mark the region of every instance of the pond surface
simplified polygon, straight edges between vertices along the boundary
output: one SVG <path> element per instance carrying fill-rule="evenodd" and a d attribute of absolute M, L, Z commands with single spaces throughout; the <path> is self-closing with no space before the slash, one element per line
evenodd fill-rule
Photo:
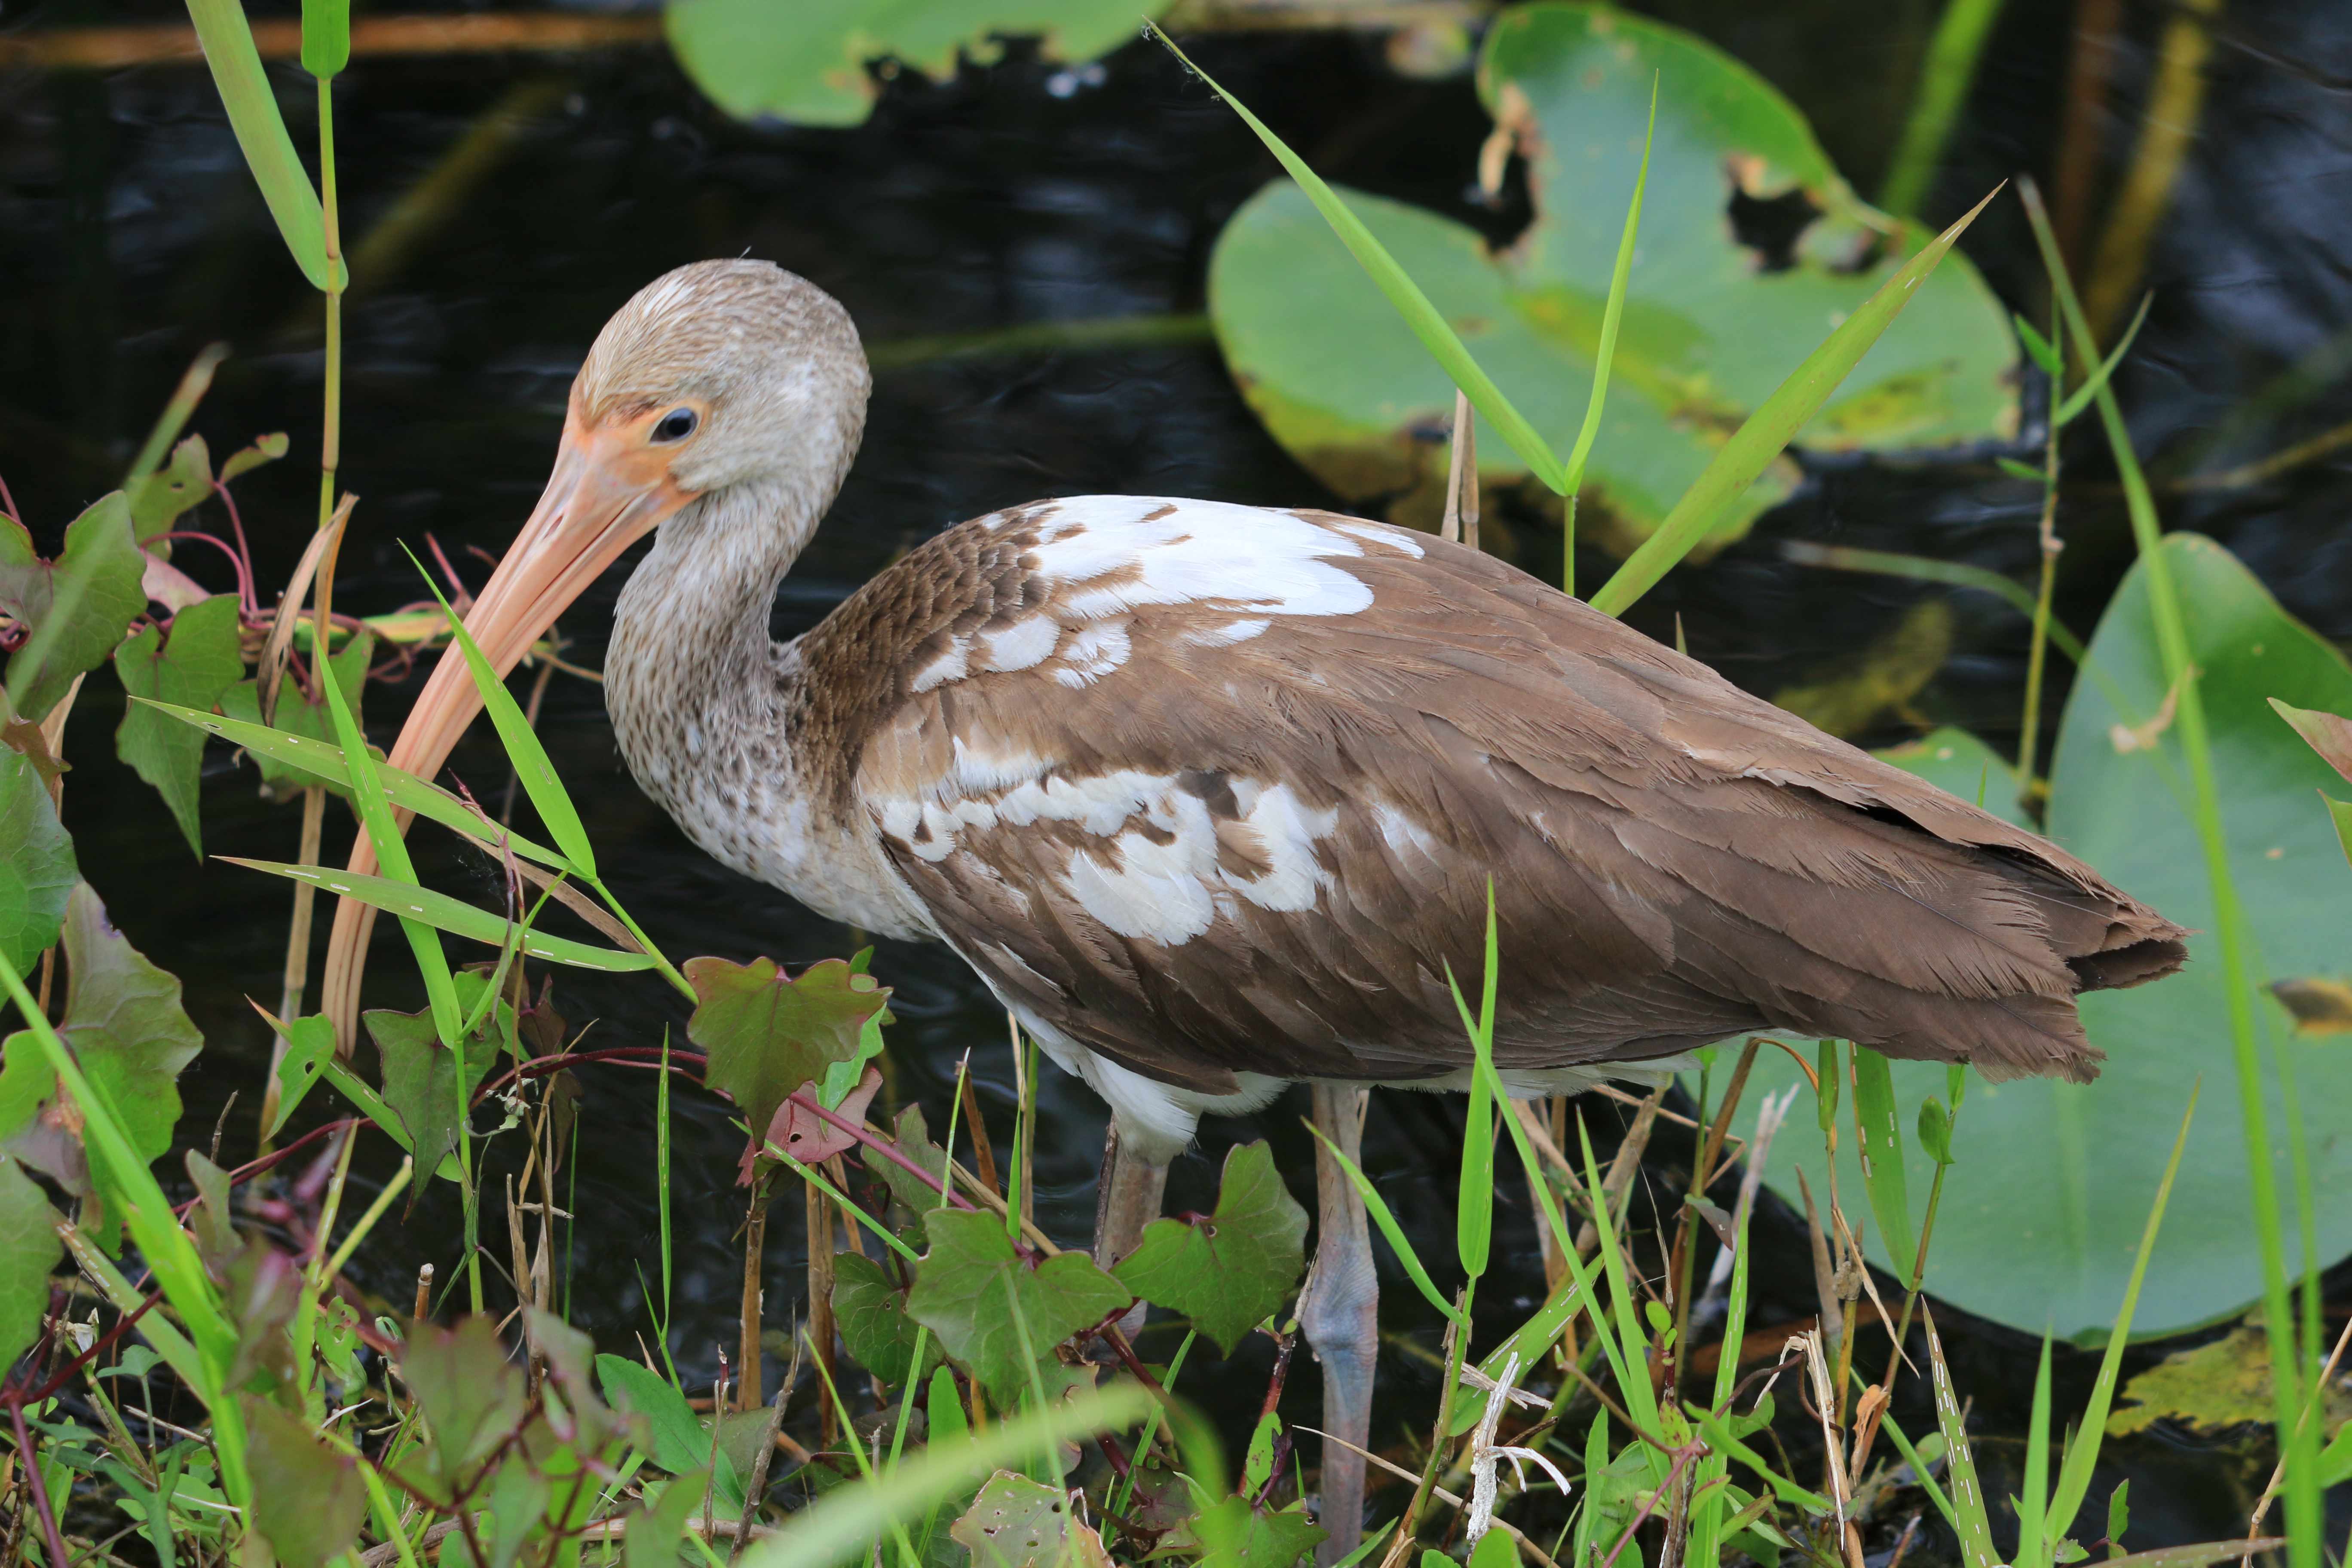
<path fill-rule="evenodd" d="M 362 497 L 342 560 L 339 605 L 380 610 L 417 596 L 400 543 L 434 538 L 476 584 L 539 492 L 575 364 L 604 317 L 646 279 L 687 259 L 742 253 L 776 259 L 842 298 L 881 359 L 865 450 L 831 518 L 778 600 L 777 635 L 796 635 L 910 544 L 964 517 L 1045 495 L 1125 490 L 1281 505 L 1337 505 L 1259 429 L 1202 331 L 1136 345 L 940 356 L 936 337 L 1046 322 L 1198 314 L 1207 251 L 1226 216 L 1273 172 L 1256 141 L 1158 48 L 1139 43 L 1076 73 L 1024 51 L 942 85 L 899 78 L 867 126 L 846 132 L 745 129 L 711 111 L 656 49 L 584 58 L 357 62 L 337 98 L 346 235 L 362 236 L 419 187 L 447 197 L 361 285 L 349 308 L 343 484 Z M 313 521 L 320 352 L 316 302 L 282 252 L 202 72 L 162 66 L 114 74 L 0 77 L 0 470 L 47 549 L 70 515 L 111 484 L 192 353 L 214 339 L 236 348 L 194 425 L 221 455 L 268 429 L 290 431 L 295 457 L 237 487 L 265 584 L 282 581 Z M 2164 474 L 2242 465 L 2352 419 L 2341 375 L 2352 354 L 2352 12 L 2309 0 L 2232 7 L 2216 45 L 2205 119 L 2149 258 L 2156 306 L 2121 383 L 2141 448 Z M 2034 561 L 2034 498 L 1977 458 L 1835 464 L 1714 563 L 1675 573 L 1633 617 L 1762 693 L 1848 666 L 1929 589 L 1790 566 L 1779 545 L 1795 538 L 1961 559 L 2022 577 Z M 185 1082 L 191 1131 L 227 1114 L 225 1153 L 247 1152 L 268 1037 L 243 999 L 275 1004 L 286 932 L 283 884 L 183 859 L 156 801 L 128 772 L 102 763 L 71 776 L 65 804 L 87 873 L 136 944 L 183 979 L 209 1051 Z M 1415 81 L 1391 71 L 1377 37 L 1198 37 L 1196 57 L 1331 177 L 1434 207 L 1505 239 L 1528 217 L 1517 195 L 1491 209 L 1472 200 L 1472 167 L 1487 123 L 1465 77 Z M 855 937 L 700 857 L 628 781 L 593 687 L 559 677 L 541 726 L 623 900 L 668 952 L 804 963 L 849 952 Z M 1760 9 L 1693 0 L 1651 7 L 1738 52 L 1796 97 L 1858 187 L 1879 177 L 1933 5 L 1822 3 Z M 590 1068 L 575 1200 L 573 1318 L 618 1350 L 646 1326 L 638 1278 L 657 1268 L 650 1079 Z M 2352 473 L 2325 457 L 2269 479 L 2167 497 L 2167 521 L 2215 533 L 2326 636 L 2352 637 Z M 2018 5 L 2000 26 L 1928 216 L 1945 217 L 2021 168 L 2052 178 L 2071 34 L 2066 7 Z M 894 990 L 893 1095 L 942 1120 L 957 1059 L 968 1050 L 1002 1148 L 1013 1091 L 1003 1015 L 945 952 L 885 943 L 873 968 Z M 736 1134 L 719 1106 L 690 1091 L 677 1097 L 676 1352 L 691 1383 L 732 1340 L 738 1286 Z M 2093 1502 L 2132 1476 L 2135 1547 L 2231 1534 L 2267 1466 L 2157 1435 L 2113 1445 Z M 1952 721 L 2014 746 L 2025 625 L 1987 596 L 1958 594 L 1952 657 L 1866 740 Z M 1366 1163 L 1427 1247 L 1447 1252 L 1458 1105 L 1392 1093 L 1373 1112 Z M 2072 444 L 2061 617 L 2086 630 L 2129 559 L 2129 538 L 2094 439 Z M 2015 1472 L 2033 1347 L 2005 1330 L 1946 1324 L 1997 1494 Z M 1103 1110 L 1081 1086 L 1049 1074 L 1038 1158 L 1040 1221 L 1066 1240 L 1087 1234 Z M 682 1038 L 685 1011 L 662 985 L 564 974 L 558 1005 L 598 1045 Z M 293 858 L 299 814 L 257 799 L 251 773 L 215 752 L 204 797 L 207 852 Z M 1224 1148 L 1261 1135 L 1309 1192 L 1298 1097 L 1248 1121 L 1213 1122 L 1172 1178 L 1171 1207 L 1210 1208 Z M 2159 17 L 2133 11 L 2089 130 L 2104 182 L 2129 152 Z M 445 1187 L 362 1260 L 369 1285 L 404 1301 L 418 1262 L 449 1266 L 457 1218 Z M 1759 1220 L 1758 1325 L 1809 1316 L 1812 1291 L 1801 1228 L 1771 1208 Z M 1997 205 L 1965 247 L 2011 304 L 2038 312 L 2038 269 L 2016 205 Z M 1524 1194 L 1509 1189 L 1484 1331 L 1498 1331 L 1542 1294 Z M 1391 1359 L 1375 1434 L 1391 1443 L 1434 1387 L 1421 1359 Z M 1247 1351 L 1240 1371 L 1193 1386 L 1232 1426 L 1255 1408 L 1266 1358 Z M 452 192 L 445 159 L 497 104 L 517 116 L 469 184 Z M 600 663 L 619 571 L 566 617 L 572 659 Z M 68 757 L 103 756 L 121 700 L 97 681 L 72 721 Z M 9 14 L 36 26 L 169 18 L 171 10 L 89 2 Z M 771 1300 L 798 1300 L 797 1204 L 771 1233 Z M 1385 1278 L 1392 1330 L 1433 1345 L 1434 1325 L 1399 1274 Z M 490 896 L 483 873 L 425 837 L 427 876 Z M 477 740 L 452 764 L 480 793 L 504 785 L 497 752 Z M 390 951 L 373 968 L 376 1001 L 422 1005 Z M 371 692 L 371 730 L 387 742 L 415 684 Z M 308 79 L 276 75 L 299 143 L 310 121 Z M 1558 537 L 1522 519 L 1526 565 L 1556 571 Z M 2061 1352 L 2061 1408 L 2088 1391 L 2092 1358 Z M 1679 1187 L 1664 1138 L 1651 1161 L 1661 1192 Z M 181 562 L 216 587 L 220 562 L 187 552 Z M 1314 1378 L 1301 1376 L 1290 1404 L 1313 1421 Z"/>

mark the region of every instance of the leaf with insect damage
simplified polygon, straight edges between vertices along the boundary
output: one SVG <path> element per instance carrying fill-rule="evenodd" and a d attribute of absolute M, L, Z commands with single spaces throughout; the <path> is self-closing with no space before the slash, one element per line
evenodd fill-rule
<path fill-rule="evenodd" d="M 926 1336 L 919 1373 L 914 1367 L 919 1325 L 907 1314 L 907 1292 L 898 1287 L 887 1260 L 878 1262 L 855 1252 L 839 1254 L 835 1260 L 834 1310 L 843 1342 L 853 1359 L 887 1385 L 906 1384 L 929 1373 L 942 1360 L 937 1335 Z"/>
<path fill-rule="evenodd" d="M 1171 1539 L 1171 1544 L 1205 1547 L 1205 1560 L 1234 1568 L 1293 1568 L 1328 1537 L 1328 1532 L 1309 1520 L 1300 1505 L 1275 1510 L 1255 1509 L 1246 1496 L 1228 1496 L 1186 1521 Z"/>
<path fill-rule="evenodd" d="M 1129 1291 L 1082 1253 L 1064 1253 L 1034 1263 L 1016 1253 L 1002 1219 L 989 1213 L 935 1209 L 925 1218 L 930 1243 L 906 1305 L 909 1316 L 930 1329 L 950 1356 L 983 1384 L 992 1403 L 1007 1410 L 1031 1391 L 1034 1373 L 1050 1398 L 1069 1381 L 1052 1353 L 1055 1346 L 1129 1306 Z"/>
<path fill-rule="evenodd" d="M 62 1251 L 55 1228 L 58 1218 L 39 1186 L 26 1174 L 19 1163 L 0 1153 L 0 1365 L 10 1365 L 37 1337 L 50 1295 L 49 1276 Z"/>
<path fill-rule="evenodd" d="M 683 969 L 699 1001 L 687 1026 L 689 1038 L 709 1053 L 704 1082 L 734 1100 L 755 1132 L 769 1128 L 783 1100 L 802 1086 L 823 1082 L 830 1065 L 856 1056 L 866 1023 L 885 1006 L 890 991 L 841 960 L 825 960 L 788 979 L 774 962 L 761 957 L 747 966 L 705 956 L 688 961 Z M 747 1144 L 740 1175 L 748 1184 L 759 1143 Z"/>
<path fill-rule="evenodd" d="M 21 975 L 31 972 L 42 952 L 56 942 L 70 893 L 79 880 L 73 844 L 61 824 L 37 760 L 13 748 L 0 747 L 0 952 Z"/>
<path fill-rule="evenodd" d="M 247 1430 L 247 1460 L 252 1481 L 252 1522 L 283 1568 L 319 1568 L 345 1552 L 355 1540 L 369 1500 L 354 1459 L 324 1446 L 304 1420 L 249 1394 L 242 1398 Z"/>
<path fill-rule="evenodd" d="M 1235 1146 L 1226 1156 L 1217 1207 L 1212 1215 L 1157 1219 L 1145 1227 L 1137 1248 L 1112 1269 L 1118 1281 L 1147 1300 L 1184 1315 L 1228 1356 L 1254 1327 L 1278 1310 L 1303 1273 L 1307 1214 L 1284 1185 L 1266 1142 Z"/>
<path fill-rule="evenodd" d="M 243 675 L 237 601 L 221 594 L 187 607 L 172 618 L 167 637 L 163 628 L 150 626 L 115 648 L 114 663 L 126 692 L 203 710 L 211 709 Z M 205 733 L 142 703 L 128 703 L 116 737 L 117 755 L 162 795 L 194 852 L 202 858 L 197 798 Z"/>
<path fill-rule="evenodd" d="M 91 504 L 66 531 L 63 551 L 54 561 L 37 556 L 29 532 L 15 520 L 0 517 L 0 613 L 24 626 L 28 635 L 7 663 L 6 682 L 18 713 L 26 719 L 44 719 L 78 677 L 103 661 L 147 604 L 142 583 L 144 557 L 133 537 L 128 503 L 118 490 Z"/>
<path fill-rule="evenodd" d="M 458 1136 L 458 1097 L 454 1054 L 440 1046 L 430 1008 L 413 1014 L 372 1009 L 362 1018 L 381 1057 L 383 1099 L 406 1130 L 413 1155 L 412 1204 L 455 1146 Z M 502 998 L 467 1043 L 465 1097 L 467 1102 L 498 1053 L 500 1042 L 511 1026 L 511 1010 Z M 465 971 L 454 976 L 460 1012 L 468 1017 L 478 1005 L 488 980 L 478 972 Z"/>
<path fill-rule="evenodd" d="M 134 537 L 142 543 L 173 528 L 179 518 L 211 497 L 214 481 L 207 444 L 201 435 L 192 435 L 180 441 L 162 466 L 131 483 L 128 490 Z M 171 552 L 169 541 L 159 541 L 152 546 L 153 553 L 167 559 Z"/>
<path fill-rule="evenodd" d="M 982 1486 L 971 1504 L 949 1530 L 950 1538 L 969 1550 L 971 1568 L 1110 1568 L 1110 1560 L 1097 1532 L 1072 1517 L 1069 1496 L 1058 1486 L 1049 1486 L 1012 1471 L 1000 1469 Z"/>

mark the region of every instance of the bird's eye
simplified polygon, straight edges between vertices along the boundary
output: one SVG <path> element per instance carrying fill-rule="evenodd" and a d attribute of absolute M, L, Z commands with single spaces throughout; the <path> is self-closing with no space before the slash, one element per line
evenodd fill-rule
<path fill-rule="evenodd" d="M 673 443 L 684 439 L 694 433 L 698 424 L 698 416 L 693 408 L 678 407 L 666 414 L 653 427 L 650 439 L 656 443 Z"/>

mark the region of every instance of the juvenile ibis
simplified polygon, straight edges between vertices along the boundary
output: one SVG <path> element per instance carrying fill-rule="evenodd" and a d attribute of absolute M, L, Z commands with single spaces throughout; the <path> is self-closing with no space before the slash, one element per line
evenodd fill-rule
<path fill-rule="evenodd" d="M 870 382 L 857 331 L 835 300 L 773 264 L 730 259 L 685 266 L 647 285 L 605 324 L 578 374 L 547 490 L 469 614 L 470 630 L 502 673 L 633 541 L 660 530 L 619 598 L 604 685 L 619 747 L 640 786 L 716 859 L 865 931 L 950 944 L 1062 1068 L 1085 1079 L 1113 1109 L 1096 1247 L 1111 1262 L 1159 1210 L 1166 1171 L 1204 1111 L 1244 1111 L 1312 1079 L 1315 1117 L 1342 1147 L 1356 1147 L 1366 1085 L 1461 1088 L 1471 1053 L 1444 977 L 1480 972 L 1490 877 L 1501 943 L 1496 1061 L 1514 1093 L 1550 1094 L 1755 1029 L 1848 1038 L 1897 1058 L 1967 1061 L 1990 1076 L 2095 1074 L 2074 997 L 2163 976 L 2184 962 L 2183 931 L 2052 845 L 1839 742 L 1616 621 L 1471 548 L 1328 511 L 1124 495 L 1048 499 L 960 523 L 906 554 L 798 639 L 771 640 L 771 604 L 857 453 Z M 1299 1315 L 1323 1365 L 1328 1430 L 1366 1442 L 1376 1293 L 1362 1208 L 1325 1170 L 1318 1258 Z M 444 658 L 390 755 L 400 768 L 434 774 L 478 705 L 463 661 Z M 346 900 L 337 912 L 325 997 L 348 1039 L 372 910 Z M 1321 1514 L 1339 1552 L 1360 1530 L 1362 1462 L 1336 1444 L 1326 1448 Z"/>

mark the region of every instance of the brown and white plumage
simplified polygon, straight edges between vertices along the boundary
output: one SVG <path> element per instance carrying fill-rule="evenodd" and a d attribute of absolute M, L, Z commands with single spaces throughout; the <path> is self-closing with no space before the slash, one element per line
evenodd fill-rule
<path fill-rule="evenodd" d="M 853 326 L 822 291 L 762 262 L 685 267 L 647 287 L 606 325 L 575 384 L 556 477 L 470 620 L 501 668 L 631 540 L 663 526 L 621 597 L 605 675 L 616 735 L 635 778 L 707 852 L 822 911 L 877 931 L 949 942 L 1056 1058 L 1112 1100 L 1120 1137 L 1162 1165 L 1206 1106 L 1251 1104 L 1293 1079 L 1446 1085 L 1470 1060 L 1444 975 L 1478 970 L 1490 879 L 1502 951 L 1497 1062 L 1530 1093 L 1766 1026 L 1858 1040 L 1898 1057 L 1968 1060 L 1988 1074 L 2091 1077 L 2098 1061 L 2074 1013 L 2076 992 L 2154 979 L 2183 962 L 2182 931 L 2061 851 L 1740 691 L 1709 670 L 1473 549 L 1331 513 L 1124 496 L 1044 500 L 950 528 L 877 575 L 803 638 L 773 644 L 769 607 L 856 454 L 868 381 Z M 392 759 L 435 771 L 474 709 L 463 667 L 445 660 Z M 367 911 L 345 903 L 329 970 L 329 1006 L 349 1029 Z"/>

